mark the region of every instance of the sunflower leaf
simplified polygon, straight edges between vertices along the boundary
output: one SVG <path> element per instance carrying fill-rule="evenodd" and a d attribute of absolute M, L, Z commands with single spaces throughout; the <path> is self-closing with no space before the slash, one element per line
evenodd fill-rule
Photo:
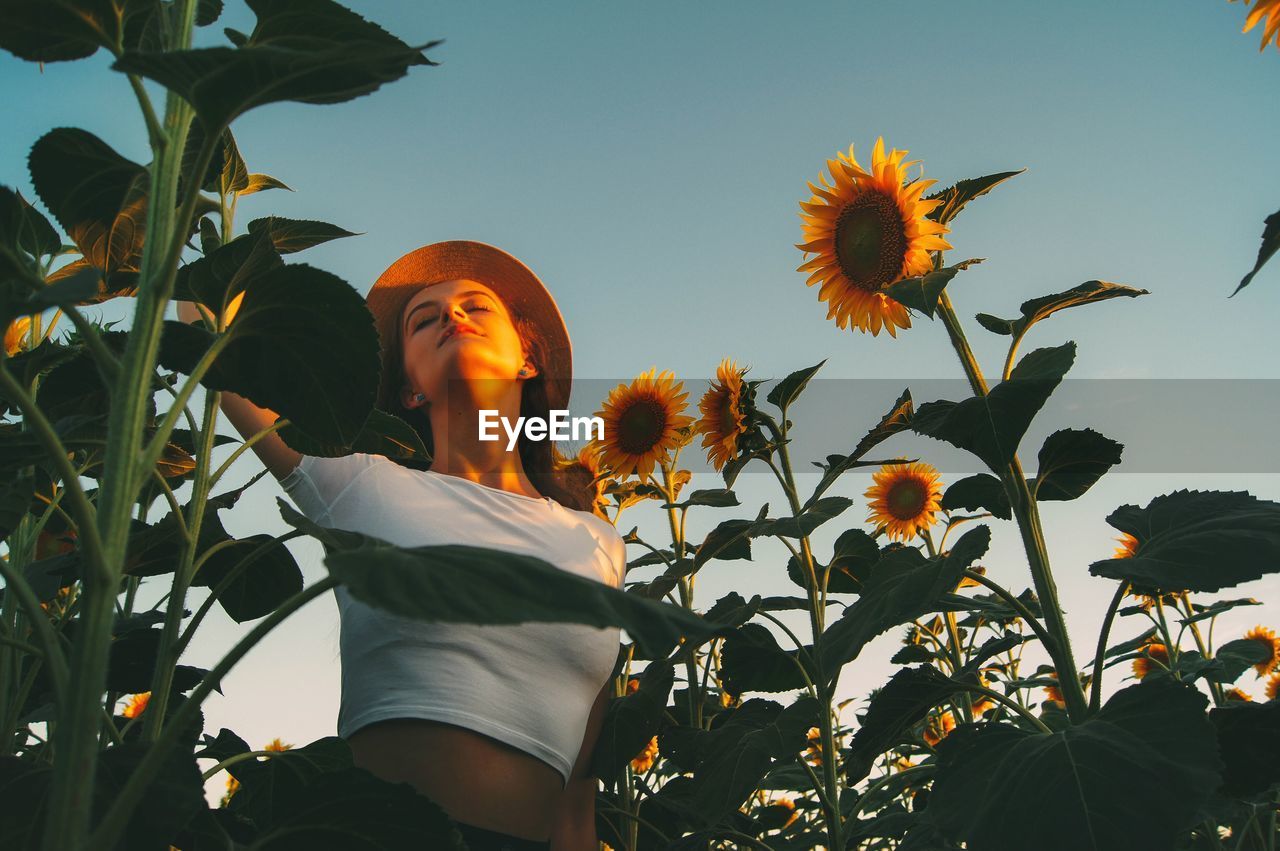
<path fill-rule="evenodd" d="M 751 537 L 769 535 L 781 537 L 800 538 L 810 535 L 817 527 L 848 509 L 854 503 L 849 498 L 837 496 L 822 498 L 805 507 L 796 516 L 762 520 L 755 523 L 749 533 Z"/>
<path fill-rule="evenodd" d="M 1075 343 L 1069 342 L 1059 347 L 1039 349 L 1023 357 L 1006 380 L 994 387 L 989 393 L 957 402 L 942 400 L 922 405 L 911 419 L 911 428 L 919 434 L 941 440 L 973 453 L 986 463 L 992 471 L 1001 472 L 1014 456 L 1021 440 L 1032 420 L 1072 365 L 1075 355 Z"/>
<path fill-rule="evenodd" d="M 1237 798 L 1249 796 L 1266 791 L 1280 780 L 1280 701 L 1273 700 L 1263 704 L 1240 702 L 1210 709 L 1208 716 L 1215 729 L 1219 750 L 1225 764 L 1221 794 Z"/>
<path fill-rule="evenodd" d="M 976 316 L 978 323 L 991 332 L 1002 335 L 1020 337 L 1034 324 L 1061 310 L 1120 297 L 1135 297 L 1150 293 L 1146 290 L 1098 280 L 1091 280 L 1065 291 L 1029 300 L 1020 305 L 1022 316 L 1014 319 L 1004 319 L 981 313 Z"/>
<path fill-rule="evenodd" d="M 921 276 L 900 280 L 884 288 L 884 294 L 910 309 L 918 310 L 933 319 L 940 296 L 952 278 L 962 270 L 982 262 L 982 258 L 974 258 L 948 267 L 928 272 Z"/>
<path fill-rule="evenodd" d="M 811 682 L 816 671 L 806 669 L 797 649 L 785 650 L 779 646 L 771 630 L 759 623 L 747 623 L 722 642 L 721 649 L 721 673 L 726 688 L 733 694 L 748 692 L 784 692 L 805 688 L 807 676 Z"/>
<path fill-rule="evenodd" d="M 1195 612 L 1193 616 L 1178 619 L 1178 623 L 1184 625 L 1210 618 L 1236 607 L 1244 605 L 1261 605 L 1261 601 L 1251 598 L 1222 601 L 1216 601 L 1209 605 L 1205 606 L 1191 602 L 1192 607 Z"/>
<path fill-rule="evenodd" d="M 1026 171 L 1025 167 L 1021 170 L 998 173 L 976 178 L 961 180 L 952 186 L 933 194 L 926 196 L 926 200 L 938 199 L 943 202 L 926 216 L 941 224 L 947 224 L 956 217 L 969 202 L 987 193 L 1003 182 Z"/>
<path fill-rule="evenodd" d="M 618 776 L 629 761 L 639 753 L 663 725 L 665 708 L 674 682 L 674 667 L 667 659 L 649 663 L 638 677 L 638 687 L 636 691 L 609 701 L 595 749 L 592 754 L 592 771 L 595 776 L 609 780 Z"/>
<path fill-rule="evenodd" d="M 111 50 L 119 45 L 132 46 L 146 29 L 144 21 L 153 20 L 161 5 L 151 0 L 7 0 L 3 4 L 4 26 L 0 28 L 0 47 L 24 60 L 43 63 L 76 60 L 92 56 L 101 46 Z"/>
<path fill-rule="evenodd" d="M 822 361 L 811 367 L 795 371 L 782 380 L 770 390 L 767 396 L 767 401 L 784 411 L 794 399 L 798 397 L 814 374 L 826 363 L 826 358 Z"/>
<path fill-rule="evenodd" d="M 1219 784 L 1222 768 L 1212 727 L 1205 713 L 1207 698 L 1193 686 L 1160 677 L 1124 689 L 1113 695 L 1096 715 L 1083 722 L 1052 733 L 1035 732 L 1007 724 L 961 725 L 938 744 L 938 768 L 928 806 L 929 819 L 945 834 L 973 849 L 1023 848 L 1029 835 L 1041 851 L 1075 851 L 1086 848 L 1102 851 L 1175 847 L 1175 836 L 1201 816 L 1197 812 Z M 1135 800 L 1138 790 L 1153 790 Z"/>
<path fill-rule="evenodd" d="M 1265 219 L 1261 245 L 1255 265 L 1251 271 L 1245 275 L 1237 287 L 1230 295 L 1233 296 L 1250 283 L 1257 273 L 1280 248 L 1280 210 Z"/>
<path fill-rule="evenodd" d="M 1006 520 L 1011 519 L 1011 507 L 1002 482 L 992 475 L 983 473 L 970 476 L 955 482 L 946 489 L 940 504 L 944 510 L 985 510 L 997 517 Z"/>
<path fill-rule="evenodd" d="M 856 658 L 868 641 L 889 629 L 933 610 L 939 597 L 955 588 L 963 576 L 964 569 L 987 551 L 990 539 L 990 528 L 983 525 L 974 528 L 959 539 L 947 554 L 926 560 L 915 548 L 907 547 L 891 551 L 891 555 L 883 556 L 872 570 L 859 599 L 845 609 L 841 617 L 827 628 L 821 637 L 825 680 L 831 681 L 844 665 Z M 909 566 L 902 563 L 909 557 Z"/>
<path fill-rule="evenodd" d="M 1087 491 L 1112 467 L 1120 463 L 1123 445 L 1090 429 L 1065 429 L 1052 433 L 1045 441 L 1039 453 L 1039 466 L 1036 478 L 1028 483 L 1034 498 L 1043 501 L 1063 501 L 1075 499 Z"/>
<path fill-rule="evenodd" d="M 281 254 L 296 252 L 336 239 L 359 235 L 337 226 L 323 222 L 307 220 L 295 220 L 271 216 L 251 221 L 248 226 L 249 233 L 254 234 L 261 232 L 268 233 L 275 248 Z"/>
<path fill-rule="evenodd" d="M 113 64 L 113 69 L 150 78 L 183 97 L 209 128 L 226 128 L 235 117 L 260 105 L 283 101 L 322 104 L 345 102 L 404 76 L 412 65 L 437 65 L 421 53 L 440 42 L 412 47 L 361 16 L 330 0 L 316 0 L 302 5 L 286 0 L 247 0 L 258 21 L 248 39 L 238 48 L 217 47 L 172 51 L 128 51 Z"/>
<path fill-rule="evenodd" d="M 374 407 L 351 444 L 340 444 L 321 441 L 313 438 L 290 423 L 282 427 L 278 432 L 282 440 L 290 447 L 305 455 L 324 457 L 338 457 L 357 452 L 383 455 L 390 458 L 412 459 L 430 462 L 431 458 L 424 445 L 419 434 L 406 422 L 393 414 Z"/>
<path fill-rule="evenodd" d="M 21 193 L 0 185 L 0 250 L 7 249 L 21 252 L 32 258 L 55 255 L 59 252 L 61 245 L 59 236 L 48 220 L 25 199 Z"/>
<path fill-rule="evenodd" d="M 320 540 L 326 549 L 325 567 L 348 588 L 354 598 L 397 617 L 436 622 L 488 624 L 511 624 L 527 622 L 575 623 L 598 627 L 618 626 L 625 630 L 648 659 L 662 658 L 683 636 L 692 642 L 733 633 L 733 628 L 701 617 L 677 605 L 650 600 L 561 569 L 535 556 L 467 545 L 437 545 L 398 547 L 370 535 L 319 526 L 277 497 L 283 520 Z"/>
<path fill-rule="evenodd" d="M 817 500 L 845 472 L 858 466 L 871 466 L 862 464 L 861 459 L 873 448 L 893 435 L 909 428 L 914 409 L 912 397 L 909 389 L 905 389 L 902 393 L 880 420 L 859 442 L 849 455 L 829 455 L 826 464 L 813 462 L 824 470 L 824 475 L 806 502 L 806 506 Z"/>
<path fill-rule="evenodd" d="M 1181 490 L 1154 498 L 1144 509 L 1134 505 L 1121 506 L 1105 519 L 1113 527 L 1134 536 L 1139 541 L 1134 556 L 1095 562 L 1089 568 L 1091 574 L 1129 581 L 1136 585 L 1174 591 L 1213 592 L 1280 571 L 1280 503 L 1259 499 L 1246 492 L 1198 491 Z"/>
<path fill-rule="evenodd" d="M 869 775 L 878 757 L 899 742 L 904 732 L 925 717 L 931 709 L 955 694 L 962 686 L 930 665 L 925 664 L 918 667 L 900 669 L 872 696 L 858 730 L 852 738 L 845 763 L 846 783 L 853 786 Z"/>
<path fill-rule="evenodd" d="M 1222 670 L 1212 678 L 1216 681 L 1227 683 L 1235 682 L 1244 672 L 1255 665 L 1270 661 L 1275 651 L 1267 644 L 1247 637 L 1226 642 L 1216 649 L 1213 661 L 1220 662 Z"/>

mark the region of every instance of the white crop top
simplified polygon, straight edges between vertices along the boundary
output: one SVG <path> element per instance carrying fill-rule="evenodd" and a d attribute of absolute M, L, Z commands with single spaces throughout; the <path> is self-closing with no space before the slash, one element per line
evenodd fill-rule
<path fill-rule="evenodd" d="M 545 622 L 498 625 L 423 622 L 395 615 L 355 600 L 343 584 L 334 588 L 340 615 L 341 695 L 337 731 L 344 739 L 372 722 L 395 718 L 435 719 L 476 731 L 538 757 L 558 770 L 567 782 L 584 738 L 587 719 L 595 698 L 612 673 L 620 645 L 620 628 Z M 279 482 L 301 512 L 319 525 L 367 534 L 404 547 L 445 544 L 469 544 L 535 556 L 572 573 L 621 588 L 626 564 L 625 543 L 611 523 L 591 513 L 569 509 L 552 500 L 513 493 L 454 476 L 404 467 L 380 455 L 357 453 L 337 459 L 304 455 L 299 465 Z"/>

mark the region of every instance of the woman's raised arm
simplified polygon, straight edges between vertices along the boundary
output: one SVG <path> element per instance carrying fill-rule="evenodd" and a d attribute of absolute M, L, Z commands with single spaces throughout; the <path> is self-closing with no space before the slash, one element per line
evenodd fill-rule
<path fill-rule="evenodd" d="M 274 424 L 278 416 L 275 412 L 258 406 L 243 397 L 228 391 L 222 391 L 220 408 L 245 441 Z M 300 453 L 286 445 L 277 433 L 271 433 L 258 440 L 251 448 L 267 468 L 278 480 L 282 479 L 296 468 L 302 457 Z M 195 322 L 201 315 L 201 308 L 191 302 L 175 300 L 179 320 L 185 323 Z"/>

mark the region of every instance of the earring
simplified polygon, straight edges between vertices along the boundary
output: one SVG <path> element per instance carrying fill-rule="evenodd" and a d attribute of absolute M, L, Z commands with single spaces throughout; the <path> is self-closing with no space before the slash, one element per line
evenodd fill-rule
<path fill-rule="evenodd" d="M 419 402 L 424 401 L 425 397 L 422 393 L 416 393 L 414 399 Z"/>
<path fill-rule="evenodd" d="M 523 367 L 519 370 L 518 375 L 524 377 L 527 373 L 527 369 Z"/>

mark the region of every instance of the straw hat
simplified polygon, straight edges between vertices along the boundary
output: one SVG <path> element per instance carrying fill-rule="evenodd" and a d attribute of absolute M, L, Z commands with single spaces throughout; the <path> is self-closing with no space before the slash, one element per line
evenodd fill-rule
<path fill-rule="evenodd" d="M 539 365 L 545 380 L 550 409 L 567 409 L 572 380 L 572 355 L 570 341 L 562 315 L 548 290 L 530 269 L 511 255 L 495 247 L 475 241 L 452 240 L 427 245 L 405 254 L 382 273 L 366 296 L 368 308 L 374 317 L 382 348 L 382 363 L 386 363 L 394 329 L 409 299 L 423 286 L 453 280 L 472 280 L 488 286 L 501 298 L 508 309 L 529 319 L 547 341 L 547 362 Z"/>

